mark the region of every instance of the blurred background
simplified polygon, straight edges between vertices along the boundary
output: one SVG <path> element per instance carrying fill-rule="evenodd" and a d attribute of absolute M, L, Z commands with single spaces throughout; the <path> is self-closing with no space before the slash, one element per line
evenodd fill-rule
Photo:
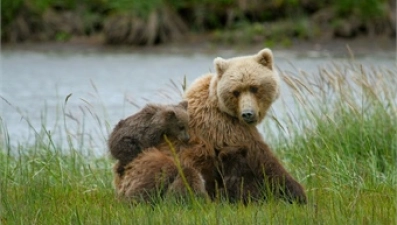
<path fill-rule="evenodd" d="M 382 36 L 393 40 L 396 35 L 396 0 L 235 0 L 2 0 L 1 15 L 1 34 L 3 42 L 16 43 L 30 41 L 36 42 L 51 41 L 71 41 L 107 44 L 146 45 L 154 45 L 179 41 L 192 42 L 208 41 L 225 44 L 251 44 L 256 43 L 272 46 L 276 45 L 286 47 L 292 46 L 295 40 L 305 40 L 309 41 L 328 40 L 339 38 L 377 37 Z"/>

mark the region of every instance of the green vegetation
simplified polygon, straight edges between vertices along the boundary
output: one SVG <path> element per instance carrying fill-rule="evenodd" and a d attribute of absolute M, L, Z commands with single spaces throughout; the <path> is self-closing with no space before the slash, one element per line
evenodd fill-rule
<path fill-rule="evenodd" d="M 70 36 L 84 36 L 103 35 L 106 43 L 117 44 L 150 45 L 176 40 L 188 32 L 196 34 L 211 33 L 215 32 L 214 41 L 238 42 L 243 38 L 243 43 L 262 42 L 277 42 L 281 39 L 315 39 L 321 37 L 355 37 L 361 35 L 384 35 L 395 36 L 395 4 L 395 0 L 346 0 L 328 1 L 306 0 L 273 0 L 267 1 L 227 0 L 78 0 L 3 0 L 1 9 L 2 17 L 2 41 L 19 42 L 30 40 L 39 41 L 59 40 L 59 33 L 66 34 Z"/>
<path fill-rule="evenodd" d="M 10 145 L 6 127 L 0 130 L 2 147 L 0 155 L 0 185 L 1 189 L 0 220 L 2 224 L 396 224 L 397 180 L 397 132 L 396 71 L 379 68 L 369 68 L 352 62 L 348 64 L 333 64 L 326 68 L 320 68 L 318 74 L 294 73 L 284 73 L 282 76 L 295 100 L 296 111 L 286 113 L 281 122 L 275 118 L 281 115 L 268 115 L 265 126 L 276 125 L 277 129 L 266 129 L 266 140 L 271 143 L 276 153 L 288 168 L 307 189 L 309 203 L 305 206 L 291 205 L 281 201 L 274 200 L 246 205 L 217 202 L 207 203 L 164 200 L 153 206 L 140 204 L 134 206 L 116 199 L 112 187 L 111 160 L 106 157 L 95 157 L 82 153 L 88 150 L 83 148 L 77 148 L 71 144 L 68 149 L 60 149 L 48 132 L 38 132 L 35 144 L 21 143 L 16 147 Z M 284 106 L 291 109 L 291 101 Z"/>
<path fill-rule="evenodd" d="M 363 1 L 355 0 L 337 0 L 335 4 L 336 11 L 337 11 L 340 16 L 347 16 L 353 14 L 357 15 L 363 19 L 368 20 L 386 16 L 387 12 L 385 7 L 385 3 L 387 3 L 387 0 L 367 0 Z"/>

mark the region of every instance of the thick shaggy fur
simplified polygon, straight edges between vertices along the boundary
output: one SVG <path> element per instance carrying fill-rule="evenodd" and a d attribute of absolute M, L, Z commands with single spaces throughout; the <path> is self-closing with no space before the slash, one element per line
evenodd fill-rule
<path fill-rule="evenodd" d="M 210 197 L 215 198 L 221 194 L 226 196 L 231 200 L 241 200 L 245 202 L 266 198 L 270 192 L 274 196 L 301 203 L 307 203 L 306 195 L 303 187 L 287 172 L 262 138 L 256 127 L 264 118 L 271 105 L 277 98 L 279 94 L 279 78 L 277 73 L 274 69 L 273 55 L 269 49 L 265 49 L 254 55 L 229 59 L 215 58 L 216 74 L 207 74 L 197 79 L 190 87 L 185 94 L 185 98 L 188 102 L 189 132 L 191 139 L 187 146 L 176 140 L 173 143 L 183 167 L 194 168 L 204 179 L 206 191 Z M 159 153 L 143 155 L 148 160 L 140 165 L 135 164 L 133 169 L 125 169 L 125 179 L 121 179 L 119 190 L 127 196 L 131 195 L 129 190 L 139 191 L 155 189 L 151 186 L 161 183 L 165 183 L 175 177 L 174 161 L 166 157 L 170 151 L 168 144 L 160 143 L 157 147 L 158 151 L 164 154 L 160 158 Z M 134 182 L 138 176 L 149 180 L 158 176 L 154 174 L 166 174 L 165 178 L 149 182 L 144 185 L 138 187 Z M 141 171 L 139 175 L 135 175 L 136 171 Z"/>
<path fill-rule="evenodd" d="M 212 147 L 206 149 L 208 155 L 214 155 L 215 149 L 228 149 L 228 147 L 243 146 L 247 152 L 240 157 L 227 157 L 227 161 L 221 161 L 228 169 L 222 176 L 229 198 L 250 197 L 257 197 L 264 192 L 265 187 L 277 196 L 284 198 L 289 201 L 306 202 L 306 195 L 302 186 L 287 172 L 262 138 L 256 127 L 264 118 L 270 106 L 279 94 L 279 78 L 277 73 L 274 69 L 273 55 L 269 49 L 264 49 L 254 56 L 238 57 L 227 60 L 218 58 L 214 61 L 217 73 L 205 75 L 197 79 L 186 92 L 185 97 L 188 102 L 189 126 L 191 136 L 199 137 Z M 242 186 L 236 179 L 245 180 Z M 209 193 L 211 197 L 217 193 Z M 207 185 L 212 183 L 206 180 Z M 206 188 L 209 190 L 217 188 Z"/>
<path fill-rule="evenodd" d="M 111 155 L 120 162 L 117 163 L 117 171 L 121 176 L 124 172 L 124 167 L 130 162 L 144 149 L 155 146 L 163 141 L 163 135 L 166 135 L 171 138 L 174 138 L 182 142 L 186 142 L 189 140 L 188 125 L 187 102 L 184 101 L 177 105 L 161 105 L 149 104 L 137 113 L 119 122 L 114 128 L 108 140 L 108 145 Z"/>
<path fill-rule="evenodd" d="M 136 158 L 125 166 L 125 175 L 115 174 L 114 184 L 119 197 L 125 198 L 133 200 L 150 202 L 154 200 L 158 197 L 162 197 L 166 194 L 176 194 L 176 196 L 188 196 L 190 187 L 192 193 L 204 196 L 206 196 L 205 183 L 203 176 L 194 168 L 184 165 L 180 165 L 180 169 L 172 156 L 161 151 L 156 148 L 149 148 L 140 153 Z"/>

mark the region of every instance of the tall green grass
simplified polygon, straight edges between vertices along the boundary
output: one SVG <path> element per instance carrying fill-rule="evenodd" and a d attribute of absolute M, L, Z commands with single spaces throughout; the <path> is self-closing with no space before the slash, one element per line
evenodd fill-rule
<path fill-rule="evenodd" d="M 320 68 L 318 73 L 312 74 L 301 72 L 297 74 L 285 73 L 283 77 L 293 94 L 294 102 L 300 111 L 286 114 L 287 121 L 277 121 L 281 129 L 289 131 L 289 136 L 279 136 L 277 150 L 284 158 L 292 172 L 298 173 L 308 188 L 309 197 L 314 204 L 330 217 L 326 224 L 396 224 L 397 180 L 397 92 L 396 86 L 397 82 L 395 69 L 378 68 L 351 62 L 347 64 L 334 64 L 324 68 Z"/>
<path fill-rule="evenodd" d="M 81 153 L 80 149 L 71 145 L 66 149 L 59 149 L 48 134 L 37 135 L 35 144 L 21 143 L 17 146 L 12 146 L 5 126 L 2 123 L 0 161 L 0 183 L 1 187 L 0 220 L 2 224 L 392 224 L 396 224 L 397 180 L 397 101 L 395 69 L 369 68 L 352 62 L 345 64 L 332 64 L 326 68 L 320 68 L 318 73 L 312 74 L 301 72 L 283 74 L 284 82 L 288 85 L 290 93 L 294 100 L 290 102 L 285 102 L 285 107 L 297 106 L 297 111 L 286 111 L 282 121 L 268 118 L 266 125 L 278 124 L 275 132 L 267 132 L 265 139 L 272 143 L 274 150 L 291 173 L 306 187 L 309 201 L 306 206 L 291 205 L 282 201 L 259 202 L 247 205 L 218 202 L 182 202 L 170 199 L 161 201 L 154 205 L 140 204 L 133 206 L 116 198 L 112 186 L 112 176 L 111 172 L 112 160 L 106 157 L 95 157 Z"/>

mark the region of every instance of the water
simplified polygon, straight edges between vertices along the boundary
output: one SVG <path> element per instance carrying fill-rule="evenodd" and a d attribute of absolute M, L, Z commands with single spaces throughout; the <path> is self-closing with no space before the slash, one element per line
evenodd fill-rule
<path fill-rule="evenodd" d="M 75 146 L 85 149 L 91 149 L 100 154 L 106 152 L 106 138 L 113 126 L 121 119 L 135 112 L 148 102 L 174 103 L 180 100 L 181 85 L 185 76 L 188 84 L 201 75 L 214 70 L 212 62 L 215 57 L 220 56 L 227 58 L 244 54 L 231 51 L 203 54 L 157 52 L 97 51 L 92 52 L 78 51 L 45 51 L 14 49 L 6 49 L 1 52 L 1 87 L 0 91 L 1 117 L 3 128 L 2 137 L 6 128 L 12 145 L 34 141 L 37 134 L 44 132 L 62 146 L 67 145 L 67 136 L 71 137 Z M 314 53 L 305 54 L 289 51 L 274 52 L 276 65 L 282 71 L 295 71 L 302 70 L 315 74 L 319 67 L 334 62 L 346 61 L 346 58 Z M 382 67 L 395 67 L 395 59 L 394 54 L 379 54 L 356 59 L 365 64 L 370 64 Z M 275 116 L 281 111 L 289 110 L 294 111 L 296 106 L 286 109 L 281 105 L 292 101 L 285 84 L 282 84 L 280 100 L 274 104 L 272 111 Z M 71 94 L 66 103 L 64 99 Z"/>

